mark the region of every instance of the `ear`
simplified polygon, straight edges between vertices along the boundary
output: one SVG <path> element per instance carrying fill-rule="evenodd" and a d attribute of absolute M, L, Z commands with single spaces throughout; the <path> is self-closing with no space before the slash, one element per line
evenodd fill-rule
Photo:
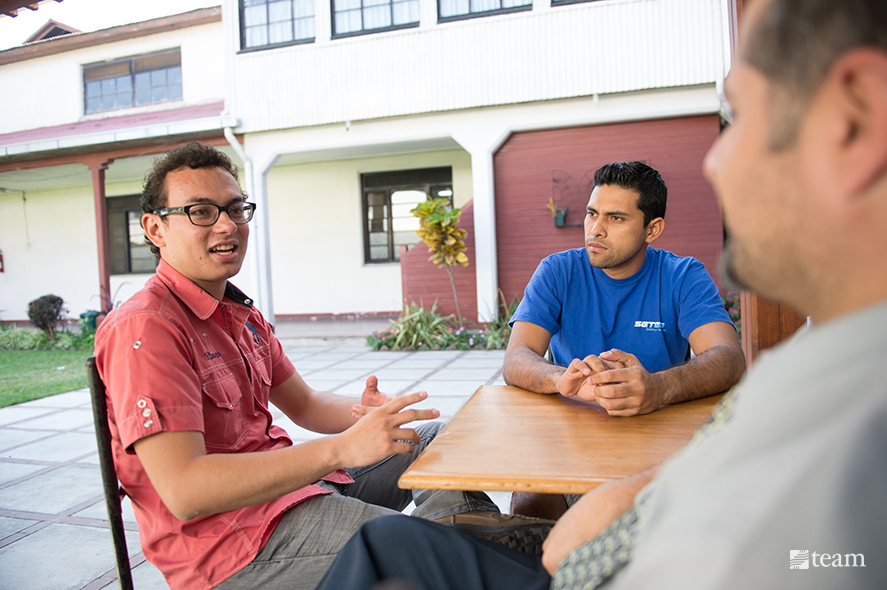
<path fill-rule="evenodd" d="M 861 48 L 842 55 L 833 65 L 827 79 L 826 100 L 832 101 L 835 108 L 830 109 L 833 134 L 827 139 L 832 145 L 831 164 L 834 168 L 832 178 L 843 185 L 844 194 L 855 196 L 863 194 L 873 184 L 887 177 L 887 52 L 872 48 Z"/>
<path fill-rule="evenodd" d="M 645 241 L 649 244 L 656 240 L 661 235 L 664 230 L 665 222 L 663 217 L 652 219 L 645 229 Z"/>
<path fill-rule="evenodd" d="M 165 247 L 165 232 L 167 228 L 159 215 L 146 213 L 141 217 L 141 224 L 146 236 L 156 247 L 161 248 Z"/>

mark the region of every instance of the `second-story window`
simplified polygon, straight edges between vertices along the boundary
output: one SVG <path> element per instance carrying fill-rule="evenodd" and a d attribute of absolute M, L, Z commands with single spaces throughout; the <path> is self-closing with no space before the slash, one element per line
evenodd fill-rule
<path fill-rule="evenodd" d="M 241 28 L 242 40 L 241 45 L 243 49 L 313 41 L 315 34 L 315 0 L 241 0 Z"/>
<path fill-rule="evenodd" d="M 333 36 L 335 37 L 402 28 L 414 27 L 419 25 L 419 0 L 332 0 L 333 8 Z"/>
<path fill-rule="evenodd" d="M 179 48 L 173 50 L 128 58 L 102 63 L 83 66 L 85 111 L 87 114 L 118 109 L 152 104 L 183 99 L 181 57 Z"/>
<path fill-rule="evenodd" d="M 438 0 L 439 20 L 454 20 L 479 16 L 485 16 L 490 14 L 528 10 L 532 9 L 532 0 Z"/>

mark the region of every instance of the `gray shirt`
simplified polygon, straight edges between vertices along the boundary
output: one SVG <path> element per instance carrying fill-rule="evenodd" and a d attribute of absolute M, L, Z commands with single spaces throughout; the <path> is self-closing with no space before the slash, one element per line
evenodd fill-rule
<path fill-rule="evenodd" d="M 732 417 L 715 434 L 678 454 L 663 467 L 644 507 L 644 518 L 631 561 L 604 585 L 607 589 L 790 589 L 887 588 L 887 387 L 883 370 L 887 369 L 887 302 L 804 331 L 783 345 L 762 354 L 739 387 Z M 807 569 L 790 569 L 791 556 L 796 564 Z"/>

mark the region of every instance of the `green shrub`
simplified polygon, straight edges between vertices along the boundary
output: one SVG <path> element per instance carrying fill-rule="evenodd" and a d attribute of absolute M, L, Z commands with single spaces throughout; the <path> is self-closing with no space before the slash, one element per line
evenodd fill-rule
<path fill-rule="evenodd" d="M 63 317 L 67 310 L 64 306 L 63 299 L 55 295 L 49 294 L 38 298 L 30 302 L 28 308 L 28 316 L 30 320 L 34 325 L 45 333 L 50 340 L 55 340 L 56 336 L 56 325 Z"/>

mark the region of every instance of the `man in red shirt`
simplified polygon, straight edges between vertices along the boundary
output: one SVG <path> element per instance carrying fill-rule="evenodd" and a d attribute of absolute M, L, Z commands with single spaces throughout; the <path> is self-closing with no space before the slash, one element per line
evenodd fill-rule
<path fill-rule="evenodd" d="M 142 196 L 142 224 L 160 265 L 144 288 L 104 320 L 96 336 L 97 365 L 108 392 L 109 415 L 117 474 L 136 511 L 144 555 L 162 571 L 172 589 L 267 587 L 314 588 L 341 547 L 363 522 L 417 503 L 416 514 L 432 520 L 472 511 L 499 512 L 483 493 L 417 492 L 397 489 L 396 479 L 441 428 L 437 422 L 404 429 L 405 423 L 438 417 L 438 411 L 409 408 L 428 395 L 423 391 L 396 398 L 380 393 L 375 376 L 369 378 L 360 401 L 313 389 L 300 377 L 267 323 L 248 297 L 227 281 L 242 268 L 254 205 L 245 201 L 230 160 L 212 147 L 191 143 L 174 149 L 155 163 Z M 273 425 L 268 402 L 278 407 L 297 425 L 330 436 L 295 446 L 282 429 Z"/>

